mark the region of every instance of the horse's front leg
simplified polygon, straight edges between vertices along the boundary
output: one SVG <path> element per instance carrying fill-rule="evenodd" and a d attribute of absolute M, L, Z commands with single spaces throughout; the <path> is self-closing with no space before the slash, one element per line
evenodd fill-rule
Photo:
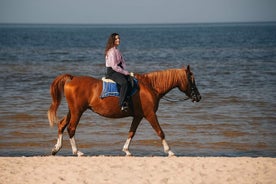
<path fill-rule="evenodd" d="M 168 156 L 175 156 L 175 154 L 171 151 L 169 146 L 168 145 L 165 139 L 165 137 L 162 141 L 163 149 L 164 147 L 164 152 L 168 154 Z"/>
<path fill-rule="evenodd" d="M 132 155 L 130 151 L 129 152 L 129 147 L 133 137 L 134 137 L 135 134 L 138 126 L 140 123 L 142 119 L 142 117 L 134 117 L 134 118 L 131 125 L 129 132 L 128 138 L 125 143 L 123 147 L 123 148 L 122 152 L 123 150 L 126 154 L 126 156 L 130 156 Z"/>
<path fill-rule="evenodd" d="M 167 156 L 174 156 L 175 154 L 171 151 L 169 146 L 166 140 L 165 139 L 165 135 L 158 121 L 156 114 L 155 113 L 150 116 L 147 116 L 146 118 L 150 123 L 153 128 L 156 132 L 157 134 L 161 139 L 164 150 L 165 153 L 169 155 Z"/>
<path fill-rule="evenodd" d="M 126 156 L 132 156 L 131 151 L 130 153 L 129 148 L 132 138 L 128 138 L 125 143 L 123 147 L 123 150 L 122 151 L 126 153 Z"/>

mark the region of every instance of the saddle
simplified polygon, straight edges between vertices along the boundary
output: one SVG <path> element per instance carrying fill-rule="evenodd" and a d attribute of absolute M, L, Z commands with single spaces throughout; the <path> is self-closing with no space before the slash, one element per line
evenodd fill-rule
<path fill-rule="evenodd" d="M 100 97 L 103 98 L 105 98 L 111 96 L 119 97 L 120 95 L 120 89 L 118 84 L 114 81 L 110 79 L 104 77 L 102 78 L 103 84 L 102 92 Z M 133 80 L 133 82 L 131 82 L 130 88 L 128 93 L 127 96 L 131 96 L 135 94 L 137 92 L 138 88 L 138 80 L 136 78 L 132 78 Z"/>

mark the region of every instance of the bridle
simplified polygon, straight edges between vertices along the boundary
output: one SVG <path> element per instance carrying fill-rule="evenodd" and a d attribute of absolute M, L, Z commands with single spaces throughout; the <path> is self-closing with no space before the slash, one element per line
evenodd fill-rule
<path fill-rule="evenodd" d="M 190 93 L 190 97 L 187 97 L 179 99 L 174 99 L 167 96 L 163 96 L 165 97 L 161 98 L 169 102 L 180 102 L 188 100 L 191 98 L 193 98 L 194 95 L 195 97 L 195 90 L 196 88 L 195 83 L 192 82 L 191 74 L 189 73 L 186 74 L 189 76 L 187 76 L 189 84 L 190 89 L 188 90 L 192 91 Z"/>
<path fill-rule="evenodd" d="M 196 85 L 195 84 L 192 80 L 190 72 L 188 74 L 189 87 L 190 87 L 189 91 L 190 89 L 190 98 L 192 98 L 192 99 L 197 97 L 197 95 L 195 91 L 197 91 Z"/>

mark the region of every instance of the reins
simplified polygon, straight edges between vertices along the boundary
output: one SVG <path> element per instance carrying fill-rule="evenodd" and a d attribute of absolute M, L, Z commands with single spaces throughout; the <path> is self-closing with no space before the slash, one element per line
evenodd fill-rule
<path fill-rule="evenodd" d="M 184 98 L 180 99 L 175 99 L 165 96 L 161 99 L 163 99 L 169 102 L 178 102 L 185 101 L 189 99 L 189 97 Z"/>
<path fill-rule="evenodd" d="M 188 97 L 179 99 L 174 99 L 167 96 L 163 96 L 165 97 L 161 98 L 169 102 L 180 102 L 185 101 L 191 98 Z M 188 75 L 188 80 L 190 84 L 191 82 L 191 77 L 192 76 Z"/>

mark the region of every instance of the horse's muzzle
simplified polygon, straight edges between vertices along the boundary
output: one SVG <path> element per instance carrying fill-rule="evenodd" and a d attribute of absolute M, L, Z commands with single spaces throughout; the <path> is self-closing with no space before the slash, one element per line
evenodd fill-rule
<path fill-rule="evenodd" d="M 197 88 L 195 87 L 196 88 L 192 89 L 191 96 L 192 102 L 199 102 L 201 100 L 201 96 L 200 93 L 199 93 Z"/>

